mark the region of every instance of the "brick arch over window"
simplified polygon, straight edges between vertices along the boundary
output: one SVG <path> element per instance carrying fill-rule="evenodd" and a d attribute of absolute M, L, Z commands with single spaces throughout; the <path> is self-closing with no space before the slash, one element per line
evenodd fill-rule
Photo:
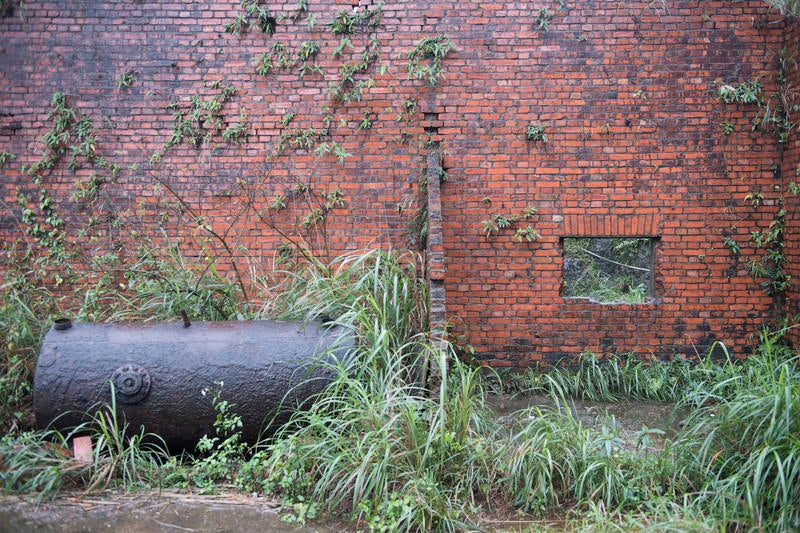
<path fill-rule="evenodd" d="M 561 237 L 658 237 L 660 233 L 661 220 L 659 214 L 627 215 L 588 214 L 584 215 L 569 215 L 564 217 L 561 232 Z"/>

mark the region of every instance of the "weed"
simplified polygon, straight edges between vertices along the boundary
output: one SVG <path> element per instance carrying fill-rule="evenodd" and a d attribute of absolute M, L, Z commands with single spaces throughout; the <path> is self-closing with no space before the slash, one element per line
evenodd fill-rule
<path fill-rule="evenodd" d="M 382 10 L 382 3 L 378 3 L 374 8 L 368 8 L 360 11 L 348 9 L 339 11 L 330 22 L 326 24 L 326 28 L 334 35 L 351 35 L 360 32 L 367 32 L 379 26 L 381 20 Z"/>
<path fill-rule="evenodd" d="M 0 169 L 2 169 L 8 161 L 12 161 L 16 159 L 16 154 L 10 152 L 2 151 L 4 152 L 0 152 Z"/>
<path fill-rule="evenodd" d="M 696 389 L 685 398 L 688 404 L 698 406 L 687 419 L 679 444 L 690 454 L 683 460 L 697 463 L 703 474 L 695 481 L 700 488 L 699 503 L 717 510 L 724 521 L 732 526 L 747 525 L 765 530 L 786 531 L 795 529 L 800 523 L 800 444 L 797 438 L 800 427 L 800 358 L 774 342 L 774 336 L 765 330 L 759 352 L 736 367 L 737 371 L 725 380 L 718 380 L 709 387 Z"/>
<path fill-rule="evenodd" d="M 528 220 L 534 217 L 537 211 L 535 207 L 529 206 L 521 212 L 512 215 L 504 214 L 496 214 L 482 221 L 482 226 L 483 232 L 487 238 L 503 229 L 509 228 L 521 220 Z M 535 231 L 532 227 L 528 226 L 524 228 L 518 228 L 514 234 L 514 239 L 521 243 L 524 239 L 529 242 L 536 240 L 540 237 L 539 233 Z M 488 205 L 492 202 L 483 202 Z"/>
<path fill-rule="evenodd" d="M 430 87 L 434 87 L 444 76 L 443 60 L 456 46 L 444 35 L 432 37 L 426 37 L 417 42 L 414 48 L 407 53 L 408 63 L 408 77 L 425 81 Z"/>
<path fill-rule="evenodd" d="M 536 25 L 536 29 L 539 31 L 546 31 L 549 29 L 549 25 L 554 15 L 545 8 L 541 8 L 538 13 L 535 21 Z"/>
<path fill-rule="evenodd" d="M 728 136 L 732 134 L 735 130 L 735 128 L 733 124 L 729 122 L 725 121 L 724 120 L 721 124 L 721 126 L 723 131 L 723 135 Z"/>
<path fill-rule="evenodd" d="M 548 141 L 548 137 L 545 132 L 547 127 L 543 124 L 537 124 L 530 122 L 526 129 L 526 139 L 532 142 L 540 142 L 545 145 Z"/>
<path fill-rule="evenodd" d="M 242 0 L 241 5 L 243 12 L 237 14 L 234 19 L 225 24 L 225 31 L 234 35 L 240 36 L 247 32 L 249 29 L 257 27 L 265 34 L 269 36 L 273 35 L 276 29 L 277 23 L 277 18 L 272 15 L 267 6 L 261 5 L 259 0 Z"/>
<path fill-rule="evenodd" d="M 38 432 L 25 432 L 17 434 L 9 433 L 0 438 L 0 465 L 2 465 L 2 482 L 4 494 L 36 494 L 39 500 L 53 498 L 66 485 L 78 484 L 88 472 L 89 465 L 76 462 L 70 457 L 69 438 L 54 430 L 47 430 Z"/>
<path fill-rule="evenodd" d="M 104 489 L 112 485 L 130 490 L 145 486 L 151 486 L 159 481 L 163 465 L 167 463 L 168 452 L 162 440 L 158 436 L 144 432 L 143 427 L 134 432 L 117 411 L 113 384 L 111 384 L 111 403 L 98 405 L 94 412 L 87 414 L 87 420 L 66 434 L 51 429 L 35 433 L 26 432 L 16 435 L 9 434 L 0 441 L 0 463 L 3 467 L 3 481 L 5 493 L 37 493 L 40 499 L 54 497 L 65 484 L 84 485 L 87 492 L 100 488 Z M 88 436 L 92 443 L 92 456 L 89 462 L 80 461 L 72 457 L 69 444 L 78 435 Z"/>
<path fill-rule="evenodd" d="M 193 464 L 190 470 L 190 481 L 202 490 L 212 490 L 216 483 L 230 478 L 238 464 L 242 462 L 247 446 L 242 440 L 241 430 L 242 426 L 241 417 L 232 410 L 236 406 L 221 398 L 224 382 L 217 382 L 215 391 L 208 388 L 201 391 L 203 396 L 211 396 L 211 403 L 216 413 L 216 417 L 213 425 L 215 434 L 212 436 L 204 435 L 197 444 L 197 451 L 202 457 Z"/>
<path fill-rule="evenodd" d="M 7 270 L 0 286 L 0 351 L 0 431 L 11 433 L 30 426 L 27 412 L 30 406 L 31 385 L 34 366 L 41 342 L 52 317 L 57 316 L 57 299 L 46 289 L 37 284 L 31 273 L 33 265 L 24 259 L 27 254 L 20 255 L 14 249 L 4 250 L 9 263 L 16 266 Z"/>
<path fill-rule="evenodd" d="M 249 135 L 249 122 L 247 113 L 245 109 L 241 107 L 239 122 L 237 125 L 230 125 L 223 131 L 222 136 L 223 139 L 230 144 L 239 145 L 247 142 Z"/>
<path fill-rule="evenodd" d="M 372 114 L 369 110 L 365 111 L 362 119 L 359 125 L 359 129 L 363 130 L 367 130 L 372 128 L 373 122 Z"/>
<path fill-rule="evenodd" d="M 134 431 L 118 411 L 113 383 L 109 383 L 111 403 L 100 405 L 86 424 L 86 428 L 80 427 L 73 430 L 73 435 L 82 433 L 87 429 L 93 443 L 91 479 L 86 490 L 90 491 L 99 488 L 105 489 L 113 484 L 120 484 L 128 490 L 144 485 L 149 486 L 157 482 L 161 465 L 165 462 L 169 454 L 163 440 L 156 435 L 145 432 L 143 426 Z"/>
<path fill-rule="evenodd" d="M 133 70 L 129 70 L 119 75 L 117 82 L 118 89 L 121 89 L 129 87 L 136 81 L 137 76 L 137 72 Z"/>

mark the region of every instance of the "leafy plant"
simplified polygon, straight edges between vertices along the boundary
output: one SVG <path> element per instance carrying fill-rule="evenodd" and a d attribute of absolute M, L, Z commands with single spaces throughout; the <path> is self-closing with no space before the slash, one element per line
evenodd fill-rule
<path fill-rule="evenodd" d="M 760 80 L 754 79 L 737 85 L 725 84 L 718 85 L 718 95 L 719 99 L 726 103 L 751 104 L 762 104 L 762 88 Z"/>
<path fill-rule="evenodd" d="M 301 43 L 298 53 L 298 67 L 301 75 L 311 72 L 321 74 L 323 73 L 319 66 L 312 63 L 320 49 L 319 41 L 307 40 Z"/>
<path fill-rule="evenodd" d="M 225 31 L 234 35 L 241 36 L 249 30 L 255 27 L 260 28 L 263 33 L 269 36 L 273 35 L 276 29 L 277 23 L 277 18 L 271 14 L 268 7 L 261 4 L 260 0 L 242 0 L 240 5 L 243 10 L 243 12 L 237 14 L 234 19 L 225 24 Z"/>
<path fill-rule="evenodd" d="M 323 142 L 317 145 L 315 152 L 319 155 L 334 154 L 339 162 L 342 163 L 350 155 L 342 145 L 334 141 L 329 142 Z"/>
<path fill-rule="evenodd" d="M 7 152 L 3 151 L 5 152 L 0 152 L 0 169 L 2 169 L 8 161 L 11 161 L 16 159 L 16 154 L 9 152 Z"/>
<path fill-rule="evenodd" d="M 333 101 L 343 103 L 361 101 L 365 90 L 372 88 L 375 83 L 372 77 L 365 77 L 379 60 L 380 56 L 379 52 L 380 48 L 379 40 L 373 35 L 364 49 L 353 61 L 343 62 L 338 69 L 339 79 L 328 87 L 328 91 Z M 334 52 L 334 57 L 341 54 L 344 45 L 351 46 L 351 41 L 346 37 Z"/>
<path fill-rule="evenodd" d="M 730 236 L 726 236 L 723 242 L 723 244 L 729 251 L 733 256 L 737 256 L 741 255 L 741 248 L 737 242 Z"/>
<path fill-rule="evenodd" d="M 489 218 L 482 221 L 483 231 L 487 238 L 503 229 L 511 227 L 521 220 L 527 220 L 534 217 L 537 211 L 535 207 L 529 206 L 520 213 L 511 215 L 503 214 L 496 214 Z M 520 242 L 524 239 L 530 242 L 539 238 L 539 234 L 529 226 L 518 230 L 514 233 L 514 238 Z"/>
<path fill-rule="evenodd" d="M 328 135 L 328 128 L 321 129 L 311 128 L 295 128 L 282 131 L 278 141 L 275 146 L 273 156 L 277 156 L 288 148 L 307 149 L 313 148 L 319 142 L 321 138 Z"/>
<path fill-rule="evenodd" d="M 526 129 L 526 139 L 533 142 L 540 142 L 545 145 L 548 141 L 548 137 L 546 133 L 545 134 L 546 126 L 543 124 L 535 124 L 534 122 L 530 122 Z"/>
<path fill-rule="evenodd" d="M 214 436 L 204 435 L 197 444 L 197 451 L 202 457 L 191 466 L 190 479 L 193 484 L 204 490 L 211 490 L 217 482 L 229 479 L 241 463 L 248 448 L 247 444 L 242 441 L 242 418 L 233 411 L 235 405 L 221 398 L 224 382 L 216 382 L 216 391 L 209 388 L 201 390 L 203 397 L 211 395 L 211 402 L 216 414 L 214 425 Z"/>
<path fill-rule="evenodd" d="M 126 88 L 132 85 L 136 81 L 137 75 L 136 71 L 132 70 L 128 70 L 120 75 L 118 79 L 117 84 L 118 89 Z"/>
<path fill-rule="evenodd" d="M 407 67 L 408 73 L 407 77 L 425 81 L 430 87 L 434 87 L 444 76 L 443 59 L 456 47 L 444 34 L 432 37 L 426 37 L 417 42 L 413 49 L 407 53 L 408 63 Z"/>
<path fill-rule="evenodd" d="M 382 3 L 378 3 L 374 8 L 367 8 L 363 10 L 342 10 L 338 12 L 331 21 L 326 24 L 326 28 L 335 35 L 351 35 L 360 31 L 370 31 L 379 26 L 381 20 L 382 10 Z"/>
<path fill-rule="evenodd" d="M 732 134 L 735 130 L 734 125 L 731 123 L 726 121 L 722 121 L 721 126 L 723 131 L 723 135 L 728 136 Z"/>
<path fill-rule="evenodd" d="M 49 192 L 45 182 L 46 178 L 63 159 L 67 153 L 71 153 L 71 157 L 66 164 L 67 169 L 75 171 L 88 162 L 96 170 L 88 184 L 77 184 L 77 188 L 83 190 L 83 194 L 74 198 L 89 204 L 93 204 L 101 185 L 106 181 L 108 172 L 115 178 L 120 168 L 108 162 L 99 152 L 91 118 L 79 114 L 69 104 L 66 94 L 58 92 L 51 97 L 51 112 L 47 115 L 53 126 L 43 135 L 44 151 L 40 159 L 29 167 L 23 167 L 23 171 L 29 176 L 39 199 L 34 201 L 30 193 L 18 189 L 17 203 L 21 209 L 21 220 L 28 234 L 44 249 L 59 261 L 68 263 L 69 254 L 66 241 L 65 222 L 58 210 L 56 200 Z M 11 158 L 7 155 L 5 161 Z"/>
<path fill-rule="evenodd" d="M 249 124 L 247 112 L 244 108 L 240 108 L 240 119 L 238 125 L 230 125 L 222 132 L 222 139 L 231 144 L 239 145 L 247 142 L 249 135 Z"/>
<path fill-rule="evenodd" d="M 359 129 L 364 130 L 370 129 L 373 124 L 372 113 L 369 111 L 364 111 L 363 117 L 359 125 Z"/>
<path fill-rule="evenodd" d="M 549 12 L 548 8 L 543 8 L 539 10 L 539 11 L 535 20 L 536 28 L 539 31 L 546 31 L 549 29 L 549 25 L 553 17 L 553 14 Z"/>
<path fill-rule="evenodd" d="M 786 292 L 791 286 L 791 277 L 785 270 L 787 259 L 784 252 L 785 247 L 784 234 L 786 210 L 782 207 L 766 231 L 751 231 L 751 239 L 755 244 L 757 248 L 762 248 L 766 251 L 761 257 L 750 259 L 748 263 L 748 267 L 754 279 L 761 279 L 760 285 L 767 295 L 780 295 Z"/>
<path fill-rule="evenodd" d="M 225 104 L 231 100 L 238 90 L 234 85 L 224 85 L 218 80 L 207 85 L 211 89 L 219 92 L 205 99 L 198 95 L 193 95 L 190 100 L 188 109 L 182 109 L 178 102 L 174 102 L 168 105 L 167 109 L 173 111 L 174 124 L 170 137 L 164 144 L 161 149 L 153 154 L 150 159 L 150 163 L 154 165 L 160 162 L 169 150 L 176 146 L 186 143 L 198 148 L 209 142 L 215 134 L 224 133 L 225 122 L 222 111 Z"/>

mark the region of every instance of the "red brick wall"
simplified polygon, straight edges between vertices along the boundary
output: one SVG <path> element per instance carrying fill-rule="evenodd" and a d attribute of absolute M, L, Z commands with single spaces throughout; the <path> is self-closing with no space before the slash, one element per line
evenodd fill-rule
<path fill-rule="evenodd" d="M 694 354 L 719 339 L 744 354 L 747 335 L 776 312 L 772 302 L 747 275 L 746 258 L 754 252 L 747 235 L 774 219 L 777 197 L 773 166 L 779 157 L 773 137 L 749 130 L 755 107 L 719 102 L 717 85 L 760 79 L 767 93 L 775 91 L 775 57 L 786 28 L 762 1 L 572 2 L 384 2 L 380 28 L 352 37 L 353 47 L 338 59 L 332 56 L 341 39 L 325 27 L 340 10 L 351 10 L 356 3 L 331 0 L 308 3 L 317 24 L 310 30 L 305 18 L 279 21 L 271 38 L 254 29 L 240 37 L 225 32 L 224 26 L 240 12 L 239 1 L 177 3 L 137 1 L 25 3 L 24 16 L 0 19 L 0 149 L 18 156 L 4 167 L 0 231 L 7 242 L 23 235 L 16 198 L 21 190 L 35 202 L 37 191 L 21 170 L 41 157 L 51 94 L 62 90 L 78 113 L 93 118 L 98 151 L 122 170 L 103 187 L 103 201 L 87 208 L 68 199 L 77 179 L 88 179 L 91 164 L 74 172 L 62 161 L 43 181 L 67 220 L 69 239 L 83 243 L 78 227 L 92 211 L 122 223 L 96 226 L 97 241 L 84 243 L 87 249 L 108 249 L 108 235 L 117 243 L 160 235 L 158 228 L 226 255 L 197 219 L 234 244 L 239 267 L 268 270 L 282 237 L 260 217 L 276 193 L 287 194 L 299 180 L 321 193 L 340 187 L 346 204 L 330 212 L 328 240 L 331 255 L 364 246 L 405 246 L 408 221 L 424 202 L 418 186 L 427 166 L 428 140 L 439 142 L 449 180 L 441 184 L 441 245 L 447 320 L 481 358 L 499 366 L 521 366 L 582 351 Z M 563 236 L 656 236 L 655 301 L 641 305 L 606 305 L 560 297 Z M 172 102 L 188 114 L 193 96 L 206 102 L 219 92 L 216 82 L 237 87 L 237 93 L 222 107 L 223 128 L 239 123 L 240 108 L 248 115 L 250 139 L 240 147 L 226 143 L 218 132 L 198 148 L 184 144 L 169 149 L 158 163 L 150 161 L 169 139 L 174 125 Z M 407 77 L 407 54 L 422 37 L 445 34 L 455 46 L 444 60 L 445 77 L 435 88 Z M 361 79 L 375 81 L 359 102 L 332 103 L 328 87 L 339 79 L 342 61 L 355 62 L 373 37 L 378 38 L 380 58 Z M 324 75 L 281 68 L 265 77 L 254 72 L 253 59 L 280 41 L 294 54 L 305 39 L 320 41 L 317 63 Z M 297 115 L 288 128 L 325 128 L 328 113 L 330 133 L 319 141 L 340 143 L 350 155 L 340 164 L 335 156 L 294 148 L 271 158 L 289 110 Z M 495 214 L 515 214 L 529 205 L 538 209 L 531 223 L 541 237 L 533 243 L 515 243 L 509 230 L 485 237 L 481 221 Z M 275 219 L 278 230 L 291 233 L 309 210 L 295 201 Z M 524 133 L 529 122 L 546 126 L 547 143 L 527 141 Z M 797 136 L 784 155 L 784 177 L 797 165 Z M 723 245 L 724 234 L 735 238 L 744 251 L 737 261 Z M 268 3 L 274 15 L 292 13 L 294 0 Z M 756 209 L 743 200 L 751 191 L 763 191 L 765 205 Z M 120 74 L 135 70 L 136 80 L 130 87 L 117 88 Z M 418 104 L 405 121 L 402 106 L 412 98 Z M 370 130 L 358 128 L 367 111 L 374 124 Z M 724 137 L 721 122 L 733 123 L 736 132 Z M 173 189 L 185 204 L 178 207 L 166 188 Z M 796 24 L 785 38 L 798 40 Z M 361 0 L 360 13 L 375 5 Z M 790 216 L 794 239 L 798 221 Z"/>
<path fill-rule="evenodd" d="M 716 97 L 717 82 L 735 83 L 760 78 L 767 94 L 774 90 L 774 55 L 781 42 L 780 32 L 755 29 L 764 12 L 760 3 L 670 2 L 669 13 L 615 4 L 599 10 L 572 8 L 554 18 L 547 32 L 516 33 L 511 27 L 487 40 L 485 58 L 479 65 L 488 91 L 470 92 L 475 83 L 470 75 L 449 82 L 476 96 L 464 106 L 454 105 L 444 118 L 451 153 L 465 155 L 451 158 L 453 182 L 442 187 L 448 267 L 447 288 L 448 311 L 477 351 L 498 365 L 516 365 L 541 358 L 555 359 L 584 350 L 607 352 L 703 353 L 718 339 L 742 352 L 748 333 L 772 312 L 770 302 L 746 273 L 746 260 L 754 251 L 748 237 L 750 230 L 766 228 L 777 209 L 771 165 L 778 161 L 773 137 L 749 131 L 755 107 L 723 104 Z M 603 305 L 560 297 L 562 261 L 560 238 L 577 235 L 635 235 L 659 237 L 655 260 L 655 302 L 643 305 Z M 511 242 L 511 233 L 487 239 L 480 236 L 480 220 L 495 212 L 517 213 L 530 203 L 539 209 L 535 224 L 542 237 L 532 244 Z M 548 143 L 526 143 L 523 133 L 529 120 L 547 125 Z M 744 255 L 736 261 L 722 244 L 725 233 L 737 239 Z M 750 191 L 763 191 L 765 206 L 757 210 L 743 200 Z M 724 121 L 734 124 L 736 132 L 725 138 L 719 125 Z M 500 9 L 498 15 L 519 16 Z"/>
<path fill-rule="evenodd" d="M 790 191 L 786 196 L 787 226 L 789 230 L 786 234 L 786 247 L 788 263 L 787 271 L 792 276 L 793 286 L 788 296 L 786 314 L 791 317 L 797 317 L 800 313 L 800 293 L 797 286 L 800 281 L 800 234 L 797 230 L 800 225 L 800 197 Z M 788 26 L 785 39 L 788 60 L 787 86 L 791 88 L 790 99 L 792 105 L 800 106 L 800 67 L 800 20 L 796 20 Z M 782 186 L 785 190 L 793 183 L 800 184 L 800 137 L 796 126 L 784 149 L 784 163 L 782 169 Z M 800 345 L 800 331 L 794 327 L 790 332 L 795 344 Z M 796 124 L 798 115 L 796 111 L 793 115 Z"/>

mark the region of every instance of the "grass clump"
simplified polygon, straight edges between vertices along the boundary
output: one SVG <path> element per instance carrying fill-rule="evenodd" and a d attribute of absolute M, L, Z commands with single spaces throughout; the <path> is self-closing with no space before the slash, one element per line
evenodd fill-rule
<path fill-rule="evenodd" d="M 141 427 L 135 432 L 117 412 L 113 398 L 111 404 L 99 404 L 87 421 L 66 433 L 51 429 L 38 432 L 24 432 L 17 434 L 7 434 L 0 442 L 0 477 L 4 494 L 36 494 L 39 499 L 54 498 L 64 486 L 83 487 L 86 491 L 117 486 L 130 490 L 158 484 L 165 471 L 164 466 L 169 464 L 169 456 L 163 441 L 157 436 L 146 432 Z M 89 436 L 92 443 L 92 456 L 85 461 L 74 457 L 70 448 L 71 441 L 78 436 Z"/>
<path fill-rule="evenodd" d="M 614 402 L 622 400 L 655 401 L 663 403 L 676 403 L 682 401 L 691 390 L 703 389 L 726 379 L 738 370 L 722 346 L 718 345 L 725 356 L 720 360 L 707 356 L 694 362 L 678 356 L 668 361 L 656 359 L 644 360 L 632 354 L 612 355 L 603 358 L 592 352 L 582 353 L 570 360 L 564 360 L 554 367 L 534 367 L 519 375 L 508 377 L 509 386 L 521 394 L 562 394 L 566 397 L 589 401 Z"/>
<path fill-rule="evenodd" d="M 687 395 L 686 402 L 697 407 L 690 413 L 678 443 L 687 451 L 684 460 L 700 470 L 701 477 L 697 482 L 700 493 L 698 499 L 702 504 L 718 511 L 721 519 L 734 527 L 773 531 L 790 531 L 800 529 L 800 357 L 774 341 L 771 335 L 765 331 L 758 353 L 743 362 L 738 374 L 704 389 L 698 389 Z"/>
<path fill-rule="evenodd" d="M 57 313 L 55 299 L 47 289 L 32 283 L 26 276 L 18 272 L 10 272 L 0 287 L 0 433 L 12 433 L 25 430 L 32 424 L 30 413 L 32 406 L 31 400 L 33 372 L 40 344 L 49 324 L 49 318 Z"/>
<path fill-rule="evenodd" d="M 331 269 L 315 264 L 288 279 L 287 290 L 276 306 L 280 317 L 302 318 L 330 317 L 334 323 L 349 329 L 356 337 L 357 350 L 346 359 L 330 365 L 335 379 L 307 411 L 298 413 L 287 427 L 243 468 L 240 485 L 281 496 L 285 508 L 310 515 L 319 512 L 340 514 L 376 531 L 453 530 L 464 526 L 471 513 L 470 504 L 486 494 L 492 450 L 485 438 L 485 424 L 489 424 L 482 402 L 483 394 L 477 370 L 464 367 L 447 347 L 431 341 L 425 332 L 425 285 L 416 275 L 412 257 L 377 251 L 339 259 Z M 436 391 L 427 387 L 434 379 Z"/>

